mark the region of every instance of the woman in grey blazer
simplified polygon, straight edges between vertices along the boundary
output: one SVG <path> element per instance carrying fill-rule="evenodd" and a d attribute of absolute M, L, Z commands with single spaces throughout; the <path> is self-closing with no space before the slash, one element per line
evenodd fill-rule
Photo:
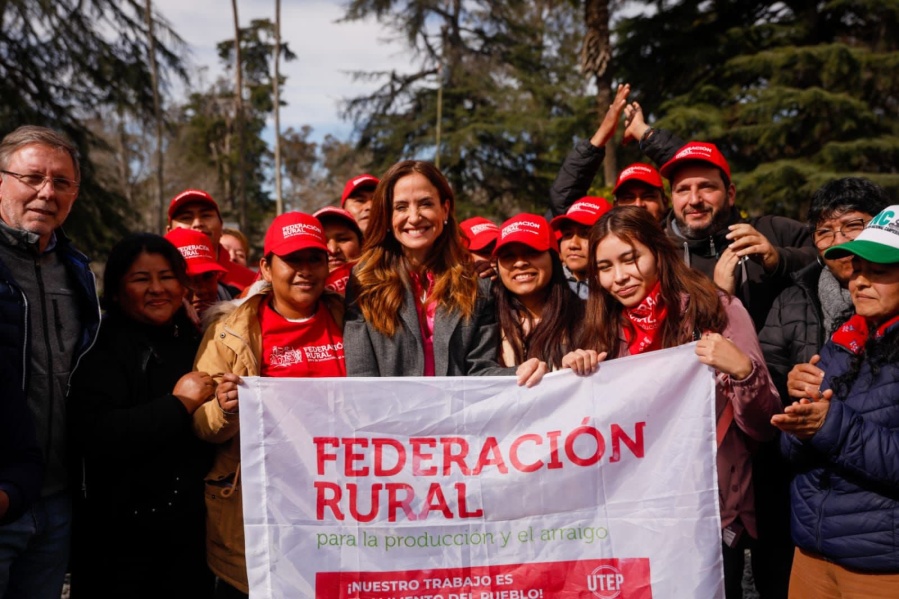
<path fill-rule="evenodd" d="M 446 179 L 433 164 L 421 161 L 403 161 L 390 168 L 377 187 L 372 202 L 371 215 L 362 256 L 350 279 L 346 293 L 347 310 L 344 334 L 347 376 L 449 376 L 514 374 L 514 369 L 502 368 L 497 363 L 499 334 L 489 280 L 478 278 L 462 242 L 454 211 L 454 195 Z"/>

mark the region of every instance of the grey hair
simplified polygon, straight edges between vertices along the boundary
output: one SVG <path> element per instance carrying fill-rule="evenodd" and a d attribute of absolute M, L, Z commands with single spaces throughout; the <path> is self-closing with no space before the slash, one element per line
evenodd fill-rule
<path fill-rule="evenodd" d="M 10 159 L 15 152 L 28 145 L 37 144 L 48 146 L 58 150 L 63 150 L 67 152 L 73 161 L 76 181 L 80 181 L 80 174 L 79 153 L 77 148 L 67 136 L 52 129 L 40 126 L 25 125 L 19 127 L 4 137 L 0 144 L 0 169 L 6 169 Z"/>

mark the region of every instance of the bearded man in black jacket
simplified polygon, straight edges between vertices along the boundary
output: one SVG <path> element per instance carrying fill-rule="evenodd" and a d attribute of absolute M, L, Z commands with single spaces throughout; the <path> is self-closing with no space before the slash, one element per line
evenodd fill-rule
<path fill-rule="evenodd" d="M 634 138 L 640 140 L 640 149 L 661 167 L 660 172 L 671 184 L 671 211 L 665 223 L 668 235 L 683 249 L 684 261 L 703 272 L 722 288 L 738 297 L 750 313 L 757 331 L 761 329 L 775 298 L 793 282 L 790 275 L 816 260 L 817 255 L 808 227 L 792 219 L 768 215 L 744 218 L 736 205 L 736 188 L 732 181 L 729 163 L 714 144 L 695 142 L 686 143 L 671 132 L 652 128 L 645 124 L 639 104 L 633 102 L 625 108 L 626 122 L 625 139 Z"/>

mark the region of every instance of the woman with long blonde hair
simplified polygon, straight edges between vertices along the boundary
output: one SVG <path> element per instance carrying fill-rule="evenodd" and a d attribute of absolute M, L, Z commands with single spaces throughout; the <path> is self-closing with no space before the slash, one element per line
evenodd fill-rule
<path fill-rule="evenodd" d="M 453 191 L 440 171 L 430 162 L 408 160 L 397 163 L 384 175 L 375 191 L 362 255 L 348 285 L 345 333 L 347 376 L 453 376 L 479 374 L 511 374 L 496 363 L 499 333 L 488 281 L 478 278 L 462 241 L 454 212 L 455 202 Z"/>

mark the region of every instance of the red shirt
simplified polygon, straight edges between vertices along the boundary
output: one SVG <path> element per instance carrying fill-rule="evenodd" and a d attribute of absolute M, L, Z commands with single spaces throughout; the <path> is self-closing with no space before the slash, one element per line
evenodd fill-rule
<path fill-rule="evenodd" d="M 223 275 L 219 282 L 238 288 L 241 291 L 250 286 L 257 278 L 257 273 L 243 266 L 233 262 L 230 258 L 228 251 L 221 247 L 219 247 L 217 262 L 227 270 Z"/>
<path fill-rule="evenodd" d="M 260 303 L 259 313 L 262 335 L 261 377 L 346 377 L 346 372 L 342 331 L 323 302 L 319 302 L 319 306 L 315 314 L 310 318 L 299 322 L 288 320 L 276 312 L 270 304 L 271 298 Z"/>

